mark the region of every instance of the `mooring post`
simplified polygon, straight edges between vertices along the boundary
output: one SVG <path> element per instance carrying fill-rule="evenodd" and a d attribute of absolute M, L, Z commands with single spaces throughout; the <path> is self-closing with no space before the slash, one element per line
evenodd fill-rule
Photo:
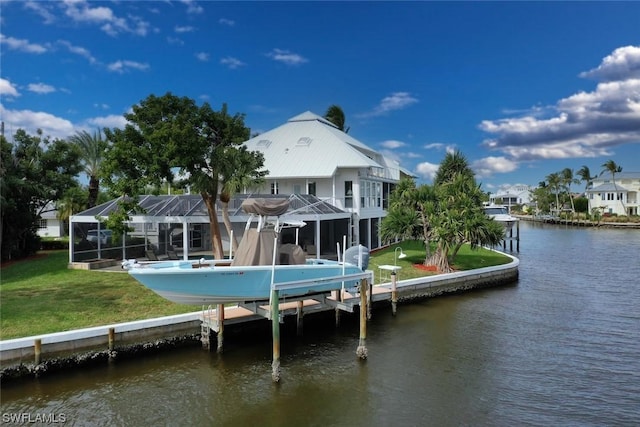
<path fill-rule="evenodd" d="M 303 318 L 304 314 L 303 309 L 303 301 L 297 301 L 296 313 L 297 325 L 297 336 L 302 336 L 303 334 Z"/>
<path fill-rule="evenodd" d="M 516 224 L 516 251 L 519 252 L 520 234 L 519 221 L 517 221 Z"/>
<path fill-rule="evenodd" d="M 34 344 L 34 361 L 36 365 L 40 364 L 41 360 L 42 343 L 41 339 L 35 339 Z"/>
<path fill-rule="evenodd" d="M 370 320 L 372 317 L 372 312 L 371 308 L 372 304 L 373 286 L 373 283 L 369 283 L 368 286 L 367 306 L 367 320 Z"/>
<path fill-rule="evenodd" d="M 340 309 L 336 307 L 335 310 L 335 325 L 337 328 L 340 324 L 340 315 L 341 317 Z M 341 300 L 341 291 L 337 290 L 334 292 L 336 302 L 340 302 Z"/>
<path fill-rule="evenodd" d="M 111 327 L 108 331 L 108 349 L 110 352 L 113 351 L 114 347 L 115 337 L 115 328 Z"/>
<path fill-rule="evenodd" d="M 360 333 L 358 346 L 356 352 L 357 357 L 364 361 L 367 357 L 366 338 L 367 311 L 368 313 L 368 297 L 367 297 L 369 285 L 367 279 L 362 279 L 360 283 Z"/>
<path fill-rule="evenodd" d="M 392 311 L 392 315 L 395 316 L 396 315 L 397 305 L 397 274 L 395 270 L 394 269 L 391 273 L 391 295 Z"/>
<path fill-rule="evenodd" d="M 224 329 L 225 311 L 224 304 L 217 304 L 216 313 L 218 330 L 217 333 L 217 353 L 221 354 L 223 351 L 224 333 Z"/>
<path fill-rule="evenodd" d="M 272 326 L 273 351 L 272 372 L 272 380 L 277 383 L 280 381 L 280 342 L 279 313 L 279 292 L 272 288 L 271 295 L 271 307 L 270 307 Z"/>

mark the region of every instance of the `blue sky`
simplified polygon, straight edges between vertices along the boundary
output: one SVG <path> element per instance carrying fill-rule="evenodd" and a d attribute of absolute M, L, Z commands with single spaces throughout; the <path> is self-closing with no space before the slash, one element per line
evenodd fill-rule
<path fill-rule="evenodd" d="M 0 112 L 7 137 L 19 128 L 63 138 L 82 130 L 124 126 L 123 113 L 151 94 L 162 95 L 168 92 L 211 104 L 216 110 L 225 102 L 232 113 L 241 112 L 253 133 L 268 131 L 307 109 L 322 116 L 332 103 L 343 107 L 350 135 L 393 158 L 428 183 L 447 150 L 458 149 L 467 157 L 484 189 L 494 192 L 501 186 L 519 184 L 537 185 L 547 175 L 569 166 L 576 171 L 584 164 L 597 174 L 605 161 L 613 159 L 627 171 L 640 171 L 640 2 L 313 2 L 77 1 L 41 2 L 0 0 L 0 97 Z"/>

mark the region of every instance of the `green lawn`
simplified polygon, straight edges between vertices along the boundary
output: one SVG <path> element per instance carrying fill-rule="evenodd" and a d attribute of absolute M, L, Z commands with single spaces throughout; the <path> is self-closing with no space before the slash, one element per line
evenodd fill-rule
<path fill-rule="evenodd" d="M 125 273 L 73 270 L 67 268 L 68 251 L 50 251 L 37 258 L 19 262 L 2 268 L 0 272 L 0 340 L 15 338 L 157 317 L 196 311 L 200 307 L 175 304 L 158 296 Z M 511 259 L 487 250 L 473 251 L 463 247 L 453 268 L 466 270 L 507 263 Z M 402 267 L 398 280 L 436 274 L 415 268 L 413 264 L 423 264 L 425 253 L 421 242 L 407 241 L 400 244 L 407 257 L 396 261 Z M 376 271 L 379 265 L 394 264 L 394 250 L 395 246 L 372 253 L 369 268 Z"/>

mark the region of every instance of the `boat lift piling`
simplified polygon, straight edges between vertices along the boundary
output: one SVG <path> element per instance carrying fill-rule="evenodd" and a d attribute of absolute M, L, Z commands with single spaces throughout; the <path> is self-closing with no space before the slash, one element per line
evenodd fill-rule
<path fill-rule="evenodd" d="M 360 314 L 359 318 L 360 322 L 359 337 L 359 342 L 356 351 L 356 356 L 362 360 L 367 360 L 368 352 L 366 346 L 366 334 L 367 330 L 366 325 L 370 314 L 368 300 L 368 292 L 369 284 L 366 279 L 361 279 L 360 284 Z"/>
<path fill-rule="evenodd" d="M 217 322 L 217 353 L 223 353 L 224 333 L 224 327 L 225 313 L 224 304 L 217 304 L 216 312 Z"/>
<path fill-rule="evenodd" d="M 271 295 L 271 312 L 272 330 L 273 344 L 272 349 L 273 353 L 272 368 L 272 381 L 278 383 L 280 380 L 280 331 L 279 294 L 278 290 L 272 288 Z"/>

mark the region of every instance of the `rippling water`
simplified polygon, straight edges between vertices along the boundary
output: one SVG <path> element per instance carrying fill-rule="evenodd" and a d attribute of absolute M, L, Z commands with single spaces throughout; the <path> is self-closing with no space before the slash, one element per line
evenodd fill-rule
<path fill-rule="evenodd" d="M 501 426 L 524 425 L 547 426 L 628 426 L 640 424 L 640 230 L 575 229 L 525 223 L 521 225 L 520 279 L 517 285 L 428 300 L 421 303 L 399 306 L 396 318 L 387 310 L 377 310 L 368 326 L 368 361 L 356 360 L 358 325 L 356 319 L 335 329 L 329 320 L 322 330 L 307 331 L 304 339 L 285 334 L 282 344 L 282 382 L 277 385 L 271 382 L 271 336 L 229 343 L 223 356 L 197 349 L 181 350 L 164 355 L 3 387 L 1 396 L 3 424 L 11 414 L 62 414 L 67 425 L 198 425 L 325 426 L 329 425 L 406 426 L 446 425 Z"/>

